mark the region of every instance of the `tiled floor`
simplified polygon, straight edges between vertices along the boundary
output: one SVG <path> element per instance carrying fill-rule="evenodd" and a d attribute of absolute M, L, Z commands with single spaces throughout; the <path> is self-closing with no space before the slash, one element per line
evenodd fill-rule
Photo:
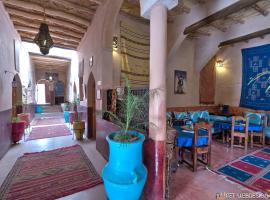
<path fill-rule="evenodd" d="M 172 186 L 171 199 L 176 200 L 212 200 L 216 199 L 216 193 L 221 192 L 230 192 L 234 193 L 251 192 L 251 191 L 235 183 L 225 180 L 223 176 L 218 175 L 201 167 L 194 174 L 187 166 L 181 165 L 178 169 L 176 173 L 173 174 L 172 181 Z M 22 142 L 16 145 L 13 145 L 4 157 L 0 161 L 0 185 L 2 183 L 18 157 L 22 156 L 25 152 L 33 152 L 50 150 L 62 147 L 69 146 L 76 144 L 80 144 L 95 167 L 98 172 L 101 173 L 102 169 L 106 162 L 102 156 L 96 151 L 96 145 L 95 141 L 86 140 L 86 139 L 81 142 L 72 139 L 72 136 L 62 136 L 64 137 L 59 137 Z M 232 150 L 225 145 L 219 143 L 214 140 L 212 148 L 212 167 L 217 167 L 245 154 L 244 150 L 236 148 Z M 105 190 L 103 184 L 97 186 L 81 192 L 76 193 L 72 195 L 61 198 L 63 200 L 69 199 L 76 200 L 106 200 Z M 250 150 L 248 152 L 255 150 L 256 149 Z"/>
<path fill-rule="evenodd" d="M 248 193 L 252 192 L 252 191 L 240 185 L 230 181 L 224 179 L 224 177 L 204 168 L 203 165 L 199 167 L 197 172 L 193 172 L 185 165 L 179 165 L 177 172 L 172 175 L 172 184 L 171 199 L 176 200 L 212 200 L 216 199 L 216 194 L 222 192 L 239 194 L 240 193 Z M 232 150 L 226 145 L 220 144 L 219 142 L 213 141 L 212 150 L 212 164 L 211 168 L 215 168 L 220 166 L 245 154 L 244 149 L 235 148 Z M 249 148 L 248 153 L 256 150 L 257 149 L 250 150 Z"/>
<path fill-rule="evenodd" d="M 14 164 L 17 158 L 21 156 L 27 152 L 33 152 L 50 150 L 62 147 L 69 146 L 76 144 L 80 144 L 84 150 L 88 157 L 95 167 L 99 174 L 101 174 L 101 171 L 106 162 L 102 156 L 96 151 L 95 146 L 95 141 L 85 140 L 81 142 L 74 140 L 72 140 L 72 136 L 66 136 L 62 137 L 58 137 L 46 139 L 35 140 L 26 142 L 22 142 L 16 145 L 13 145 L 3 158 L 0 161 L 0 186 L 10 170 Z M 106 200 L 105 190 L 103 184 L 99 185 L 84 191 L 76 193 L 72 195 L 61 198 L 61 200 Z"/>

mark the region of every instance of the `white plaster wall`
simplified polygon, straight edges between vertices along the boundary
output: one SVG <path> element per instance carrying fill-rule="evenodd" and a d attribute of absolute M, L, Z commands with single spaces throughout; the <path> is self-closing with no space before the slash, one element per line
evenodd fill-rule
<path fill-rule="evenodd" d="M 242 56 L 241 49 L 246 48 L 258 46 L 270 43 L 270 35 L 264 37 L 264 39 L 258 38 L 251 40 L 247 43 L 244 42 L 236 44 L 233 46 L 227 47 L 221 51 L 217 54 L 217 58 L 224 60 L 224 67 L 221 69 L 217 69 L 216 74 L 216 93 L 215 100 L 217 104 L 226 104 L 234 106 L 239 106 L 240 98 L 241 94 L 242 80 Z"/>
<path fill-rule="evenodd" d="M 167 78 L 167 107 L 176 107 L 191 106 L 198 105 L 199 103 L 199 75 L 194 69 L 194 57 L 195 49 L 194 41 L 189 40 L 185 39 L 170 60 L 168 60 L 167 75 L 166 80 Z M 185 94 L 174 94 L 174 70 L 188 71 L 187 72 L 187 93 Z"/>
<path fill-rule="evenodd" d="M 84 59 L 84 68 L 83 81 L 86 85 L 90 74 L 92 71 L 96 82 L 96 86 L 102 89 L 112 88 L 113 82 L 113 69 L 112 46 L 112 41 L 115 28 L 115 24 L 117 19 L 118 13 L 121 6 L 123 0 L 115 0 L 112 4 L 112 1 L 108 0 L 99 6 L 92 22 L 84 36 L 78 48 L 79 56 L 80 60 Z M 101 99 L 96 101 L 96 106 L 98 110 L 102 110 L 102 103 Z M 94 66 L 90 67 L 89 62 L 89 58 L 93 55 L 93 65 Z M 97 86 L 97 83 L 101 83 L 101 85 Z"/>
<path fill-rule="evenodd" d="M 12 105 L 12 81 L 15 73 L 18 73 L 15 71 L 14 54 L 14 40 L 20 41 L 20 38 L 13 25 L 6 11 L 5 10 L 2 2 L 0 2 L 0 92 L 0 111 L 11 109 Z M 24 47 L 19 41 L 20 50 L 19 53 L 19 59 L 20 73 L 19 75 L 21 79 L 22 85 L 28 86 L 29 82 L 34 82 L 33 71 L 28 51 Z M 32 103 L 34 100 L 34 98 L 30 98 L 32 99 L 28 99 L 28 103 Z M 5 70 L 12 72 L 13 73 L 4 73 Z M 33 94 L 30 96 L 34 97 Z"/>

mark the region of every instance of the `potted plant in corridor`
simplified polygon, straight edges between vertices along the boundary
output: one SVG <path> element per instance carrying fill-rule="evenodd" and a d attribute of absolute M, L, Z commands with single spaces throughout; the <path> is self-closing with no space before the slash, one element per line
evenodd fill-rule
<path fill-rule="evenodd" d="M 16 143 L 21 140 L 22 137 L 25 129 L 25 122 L 20 120 L 18 117 L 13 117 L 12 120 L 12 139 L 14 143 Z"/>
<path fill-rule="evenodd" d="M 86 122 L 82 121 L 81 117 L 81 113 L 79 112 L 78 111 L 78 105 L 80 104 L 80 100 L 79 99 L 75 99 L 73 103 L 74 107 L 74 116 L 73 129 L 75 133 L 75 136 L 77 140 L 82 140 L 83 138 L 83 134 L 85 130 L 85 123 Z"/>
<path fill-rule="evenodd" d="M 105 138 L 109 144 L 110 153 L 108 162 L 102 171 L 102 176 L 107 196 L 111 200 L 138 200 L 140 197 L 147 178 L 147 170 L 142 161 L 142 146 L 145 139 L 144 134 L 134 130 L 138 127 L 137 123 L 134 127 L 134 120 L 137 120 L 144 115 L 142 108 L 144 104 L 145 97 L 140 97 L 133 95 L 130 86 L 129 82 L 126 78 L 125 94 L 120 107 L 122 120 L 116 115 L 110 112 L 108 112 L 114 122 L 121 127 L 121 131 L 111 133 Z"/>

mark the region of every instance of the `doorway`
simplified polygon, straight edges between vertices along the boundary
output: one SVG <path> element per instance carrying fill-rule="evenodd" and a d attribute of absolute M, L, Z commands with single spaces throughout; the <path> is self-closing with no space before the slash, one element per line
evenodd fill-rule
<path fill-rule="evenodd" d="M 21 80 L 18 74 L 16 74 L 13 79 L 12 84 L 12 117 L 17 117 L 17 113 L 18 114 L 22 113 L 23 108 L 22 105 L 22 87 Z"/>
<path fill-rule="evenodd" d="M 37 104 L 42 105 L 50 103 L 50 96 L 49 85 L 49 81 L 44 79 L 42 79 L 37 82 L 36 93 L 36 100 Z"/>
<path fill-rule="evenodd" d="M 96 97 L 95 90 L 96 92 L 95 81 L 94 76 L 92 72 L 91 72 L 89 77 L 87 86 L 88 90 L 88 96 L 87 100 L 88 104 L 88 123 L 87 123 L 88 128 L 87 137 L 95 139 L 96 137 Z"/>

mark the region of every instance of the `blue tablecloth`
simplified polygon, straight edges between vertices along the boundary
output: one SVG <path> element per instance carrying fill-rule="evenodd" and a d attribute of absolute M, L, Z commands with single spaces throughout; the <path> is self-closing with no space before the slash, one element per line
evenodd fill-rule
<path fill-rule="evenodd" d="M 189 131 L 183 130 L 180 128 L 176 130 L 178 131 L 177 143 L 176 145 L 180 147 L 191 147 L 193 143 L 194 137 L 194 131 Z M 208 139 L 206 138 L 198 138 L 198 146 L 206 145 L 208 143 Z M 202 129 L 200 130 L 199 131 L 199 135 L 202 136 L 207 134 L 207 131 Z"/>
<path fill-rule="evenodd" d="M 225 130 L 231 130 L 232 121 L 217 121 L 215 122 L 214 123 L 214 127 L 217 128 Z M 261 132 L 263 130 L 263 126 L 255 124 L 249 124 L 249 131 L 252 132 Z M 235 125 L 235 131 L 244 131 L 245 129 L 245 125 L 243 123 L 239 123 Z"/>

